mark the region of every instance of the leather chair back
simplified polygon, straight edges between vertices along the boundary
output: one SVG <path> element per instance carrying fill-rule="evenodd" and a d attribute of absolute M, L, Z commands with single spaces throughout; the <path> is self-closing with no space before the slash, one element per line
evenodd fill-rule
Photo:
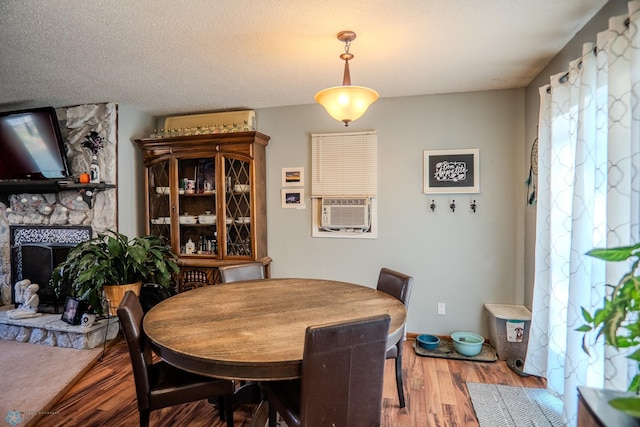
<path fill-rule="evenodd" d="M 130 356 L 136 389 L 139 410 L 147 410 L 150 406 L 149 398 L 151 379 L 152 354 L 151 349 L 147 342 L 142 328 L 142 324 L 144 313 L 138 298 L 134 292 L 128 290 L 117 310 L 117 314 L 126 341 Z"/>
<path fill-rule="evenodd" d="M 413 277 L 397 271 L 387 268 L 382 268 L 380 271 L 376 289 L 384 292 L 394 297 L 403 303 L 407 309 L 409 302 L 413 284 Z M 403 338 L 399 341 L 399 345 L 396 346 L 395 354 L 388 354 L 388 358 L 394 357 L 398 354 L 402 354 L 402 344 L 404 341 L 404 333 Z"/>
<path fill-rule="evenodd" d="M 222 266 L 218 268 L 221 283 L 227 283 L 240 281 L 257 280 L 265 279 L 264 265 L 260 262 L 249 262 L 251 263 L 246 263 L 234 265 Z"/>
<path fill-rule="evenodd" d="M 380 271 L 377 285 L 377 289 L 386 293 L 394 297 L 403 303 L 407 309 L 413 285 L 413 277 L 407 275 L 403 273 L 387 268 L 382 268 Z M 402 364 L 403 348 L 405 339 L 406 325 L 403 328 L 403 332 L 402 336 L 397 343 L 388 349 L 386 356 L 387 359 L 395 359 L 395 367 L 396 383 L 398 394 L 400 408 L 405 408 L 405 403 L 402 376 Z"/>
<path fill-rule="evenodd" d="M 377 289 L 385 292 L 393 296 L 402 302 L 406 307 L 408 304 L 412 289 L 413 281 L 413 277 L 407 275 L 388 268 L 381 268 L 377 284 Z"/>
<path fill-rule="evenodd" d="M 379 426 L 381 421 L 382 399 L 386 344 L 389 328 L 390 318 L 387 314 L 375 317 L 342 323 L 310 327 L 306 331 L 302 370 L 300 417 L 304 426 L 310 427 L 331 425 L 342 426 Z"/>

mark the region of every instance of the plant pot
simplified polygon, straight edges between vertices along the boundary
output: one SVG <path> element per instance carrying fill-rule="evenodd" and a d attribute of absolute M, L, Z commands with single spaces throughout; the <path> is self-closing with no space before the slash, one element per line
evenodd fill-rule
<path fill-rule="evenodd" d="M 121 285 L 107 285 L 103 286 L 105 296 L 109 301 L 109 312 L 111 316 L 117 316 L 117 309 L 124 296 L 127 291 L 131 290 L 138 296 L 140 295 L 140 291 L 142 286 L 142 281 L 133 283 Z"/>

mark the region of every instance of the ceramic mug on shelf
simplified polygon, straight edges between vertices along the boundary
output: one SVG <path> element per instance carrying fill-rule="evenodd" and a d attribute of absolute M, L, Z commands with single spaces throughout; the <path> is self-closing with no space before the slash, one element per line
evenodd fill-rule
<path fill-rule="evenodd" d="M 92 326 L 95 322 L 96 316 L 95 314 L 88 313 L 84 313 L 81 318 L 81 325 L 84 327 L 88 327 Z"/>

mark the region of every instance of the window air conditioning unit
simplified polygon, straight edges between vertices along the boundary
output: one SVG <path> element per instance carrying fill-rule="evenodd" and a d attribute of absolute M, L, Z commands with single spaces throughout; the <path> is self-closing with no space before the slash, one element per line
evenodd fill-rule
<path fill-rule="evenodd" d="M 327 229 L 369 229 L 370 225 L 370 198 L 323 198 L 321 209 L 321 227 Z"/>

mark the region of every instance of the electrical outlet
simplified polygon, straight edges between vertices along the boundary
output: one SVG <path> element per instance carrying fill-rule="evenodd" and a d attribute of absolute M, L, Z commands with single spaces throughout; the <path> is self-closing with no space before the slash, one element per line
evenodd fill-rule
<path fill-rule="evenodd" d="M 445 315 L 446 310 L 444 302 L 439 302 L 437 305 L 437 314 L 440 315 Z"/>

